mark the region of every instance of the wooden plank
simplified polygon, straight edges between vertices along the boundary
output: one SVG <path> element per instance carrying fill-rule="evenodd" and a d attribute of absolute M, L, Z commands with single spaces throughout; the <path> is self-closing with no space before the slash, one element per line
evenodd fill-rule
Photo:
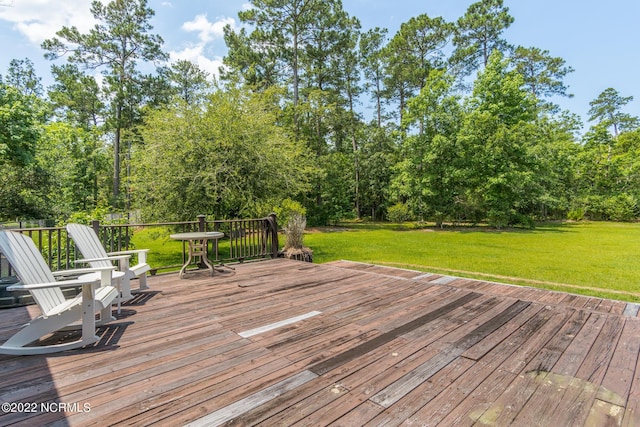
<path fill-rule="evenodd" d="M 211 357 L 205 352 L 197 363 L 183 363 L 194 359 L 197 354 L 191 354 L 183 360 L 163 365 L 163 371 L 154 370 L 154 375 L 146 375 L 138 367 L 138 373 L 119 381 L 105 380 L 101 387 L 94 387 L 78 393 L 64 393 L 65 399 L 88 400 L 96 407 L 82 418 L 101 419 L 108 416 L 114 422 L 135 417 L 142 418 L 150 416 L 160 419 L 155 412 L 171 410 L 177 396 L 181 396 L 180 404 L 188 402 L 189 390 L 207 390 L 208 385 L 212 383 L 218 384 L 215 391 L 206 394 L 224 393 L 228 384 L 237 383 L 233 387 L 241 385 L 243 380 L 250 380 L 255 375 L 264 375 L 263 370 L 269 372 L 282 368 L 289 364 L 275 356 L 266 354 L 260 348 L 252 350 L 240 348 Z M 70 418 L 79 418 L 77 414 Z M 205 370 L 208 375 L 202 375 Z M 238 378 L 244 374 L 244 378 Z"/>
<path fill-rule="evenodd" d="M 217 426 L 229 421 L 253 408 L 276 398 L 281 395 L 317 378 L 316 374 L 305 370 L 291 377 L 281 381 L 275 384 L 210 414 L 186 424 L 187 427 L 202 427 Z"/>
<path fill-rule="evenodd" d="M 338 383 L 327 383 L 324 381 L 321 387 L 317 387 L 314 393 L 307 394 L 304 399 L 300 400 L 296 399 L 295 403 L 282 407 L 280 411 L 257 425 L 267 426 L 290 426 L 303 421 L 312 414 L 328 404 L 348 394 L 348 390 Z"/>
<path fill-rule="evenodd" d="M 126 420 L 129 424 L 146 425 L 158 423 L 181 425 L 228 405 L 271 385 L 272 385 L 301 371 L 297 368 L 281 358 L 259 359 L 246 357 L 240 363 L 230 360 L 226 366 L 220 366 L 222 370 L 213 375 L 201 375 L 198 379 L 190 378 L 183 380 L 178 372 L 171 382 L 163 379 L 150 399 L 135 395 L 138 405 L 120 402 L 119 407 L 126 409 L 115 414 L 111 418 Z M 121 397 L 126 400 L 126 394 Z"/>
<path fill-rule="evenodd" d="M 417 411 L 427 404 L 445 390 L 476 363 L 470 359 L 462 358 L 456 358 L 434 374 L 429 380 L 423 382 L 407 393 L 393 405 L 389 406 L 381 405 L 387 409 L 368 422 L 369 425 L 382 426 L 396 426 L 401 424 L 405 420 L 412 416 L 418 425 L 424 425 L 430 420 L 430 416 L 426 414 L 423 416 L 413 416 Z M 373 399 L 369 399 L 375 403 Z"/>
<path fill-rule="evenodd" d="M 617 316 L 607 316 L 606 320 L 596 339 L 576 373 L 575 377 L 571 379 L 562 400 L 556 408 L 558 422 L 562 425 L 569 423 L 584 423 L 588 417 L 595 398 L 601 393 L 601 383 L 611 360 L 615 347 L 623 328 L 624 318 Z"/>
<path fill-rule="evenodd" d="M 622 425 L 628 427 L 636 426 L 640 425 L 640 354 L 636 363 L 634 372 L 631 379 L 631 386 Z M 640 321 L 637 319 L 628 319 L 627 324 L 631 323 L 632 320 L 634 324 L 634 330 Z"/>
<path fill-rule="evenodd" d="M 623 315 L 626 316 L 633 317 L 637 317 L 640 312 L 640 304 L 634 303 L 627 303 L 623 312 Z"/>
<path fill-rule="evenodd" d="M 447 285 L 454 281 L 458 279 L 457 277 L 453 276 L 442 276 L 437 279 L 433 280 L 430 281 L 430 284 L 445 285 Z"/>
<path fill-rule="evenodd" d="M 549 353 L 543 351 L 546 345 L 552 348 L 556 345 L 550 342 L 564 326 L 574 312 L 569 310 L 557 311 L 553 309 L 551 318 L 538 328 L 535 332 L 511 357 L 502 364 L 500 368 L 511 372 L 516 376 L 514 380 L 504 391 L 482 414 L 478 414 L 478 418 L 489 418 L 495 421 L 496 425 L 511 425 L 519 412 L 537 390 L 541 382 L 537 368 L 547 366 L 555 361 L 551 356 L 554 352 Z"/>
<path fill-rule="evenodd" d="M 403 354 L 410 354 L 416 350 L 406 349 L 402 347 L 403 340 L 395 340 L 392 347 L 391 343 L 383 348 L 378 348 L 357 359 L 342 366 L 339 370 L 331 371 L 330 376 L 324 375 L 329 379 L 348 388 L 350 390 L 355 386 L 357 387 L 369 374 L 376 375 L 382 365 L 379 361 L 381 357 L 389 356 L 397 361 L 400 358 L 389 354 L 398 349 L 398 355 Z M 312 399 L 301 403 L 303 407 L 302 411 L 306 414 L 311 412 L 311 408 L 321 408 L 331 403 L 326 394 L 316 396 Z M 359 380 L 354 382 L 354 376 L 345 377 L 341 379 L 342 375 L 353 371 L 347 367 L 351 365 L 360 373 L 365 374 L 359 378 Z M 411 347 L 420 348 L 419 340 L 412 340 Z M 436 328 L 437 333 L 441 333 L 442 328 Z M 466 312 L 460 308 L 460 315 Z M 464 316 L 462 316 L 461 323 L 464 323 Z M 356 403 L 362 399 L 355 399 Z M 346 406 L 354 403 L 345 403 Z M 431 338 L 431 334 L 428 334 L 427 337 Z M 353 396 L 353 391 L 348 394 Z M 366 367 L 373 366 L 373 369 Z M 337 371 L 341 372 L 340 376 Z M 409 343 L 405 340 L 404 343 Z M 286 412 L 291 414 L 291 411 Z M 375 365 L 370 364 L 375 363 Z"/>
<path fill-rule="evenodd" d="M 239 425 L 249 425 L 253 426 L 258 425 L 278 425 L 279 420 L 285 420 L 289 423 L 295 422 L 299 417 L 299 412 L 295 409 L 300 402 L 321 391 L 330 389 L 334 384 L 321 377 L 318 377 L 314 380 L 306 383 L 294 389 L 284 393 L 274 398 L 235 417 L 232 424 Z M 285 421 L 280 421 L 281 425 Z"/>
<path fill-rule="evenodd" d="M 383 407 L 388 408 L 420 384 L 425 381 L 445 366 L 450 363 L 469 348 L 508 322 L 529 305 L 529 303 L 518 301 L 506 310 L 472 331 L 452 344 L 449 348 L 443 349 L 440 353 L 417 368 L 408 373 L 384 389 L 374 395 L 371 400 Z"/>
<path fill-rule="evenodd" d="M 477 361 L 479 360 L 495 347 L 501 344 L 505 339 L 509 339 L 516 330 L 525 327 L 529 327 L 526 322 L 532 322 L 536 315 L 542 310 L 544 310 L 544 306 L 537 304 L 532 304 L 523 311 L 524 316 L 520 315 L 501 328 L 495 331 L 479 342 L 472 346 L 463 353 L 462 356 Z"/>
<path fill-rule="evenodd" d="M 514 381 L 515 375 L 508 371 L 499 369 L 494 371 L 492 375 L 488 376 L 470 395 L 464 397 L 464 400 L 443 418 L 439 424 L 445 426 L 453 426 L 460 427 L 476 425 L 496 425 L 492 417 L 493 414 L 487 410 L 501 393 Z"/>
<path fill-rule="evenodd" d="M 349 412 L 328 425 L 331 427 L 346 427 L 364 425 L 384 409 L 381 407 L 367 400 L 361 403 Z"/>
<path fill-rule="evenodd" d="M 442 347 L 448 345 L 494 315 L 491 307 L 487 311 L 469 310 L 466 305 L 448 313 L 447 318 L 443 317 L 401 337 L 385 346 L 377 349 L 324 375 L 324 377 L 332 379 L 346 385 L 351 390 L 358 389 L 358 394 L 369 397 L 402 376 L 406 372 L 410 371 L 438 353 Z M 488 308 L 484 302 L 479 299 L 470 306 Z M 509 302 L 496 305 L 496 309 L 505 310 Z M 483 297 L 484 300 L 493 300 L 489 297 Z"/>
<path fill-rule="evenodd" d="M 468 370 L 462 375 L 445 390 L 429 402 L 413 415 L 407 419 L 407 423 L 423 424 L 427 420 L 429 425 L 436 425 L 446 418 L 455 419 L 442 425 L 458 425 L 461 419 L 471 419 L 471 413 L 479 411 L 482 407 L 477 406 L 484 397 L 477 391 L 494 381 L 500 381 L 500 372 L 508 373 L 511 381 L 515 376 L 503 368 L 505 362 L 509 361 L 513 358 L 524 356 L 517 350 L 526 342 L 546 323 L 551 319 L 553 313 L 548 308 L 541 310 L 533 304 L 510 322 L 520 326 L 512 329 L 509 337 L 501 341 L 497 346 L 493 347 Z M 473 398 L 475 404 L 468 404 L 467 400 L 479 393 L 478 398 Z M 493 403 L 485 399 L 483 403 Z"/>
<path fill-rule="evenodd" d="M 298 316 L 293 317 L 276 322 L 256 328 L 247 331 L 243 331 L 238 333 L 241 337 L 246 338 L 276 329 L 292 324 L 296 323 L 309 318 L 322 314 L 320 311 L 312 311 Z"/>
<path fill-rule="evenodd" d="M 619 406 L 626 406 L 631 388 L 633 377 L 640 354 L 640 322 L 629 319 L 624 324 L 624 328 L 614 351 L 602 382 L 602 386 L 598 394 L 598 399 Z"/>
<path fill-rule="evenodd" d="M 609 402 L 603 401 L 596 399 L 593 404 L 584 425 L 591 426 L 621 426 L 622 424 L 625 413 L 625 408 L 620 406 L 614 405 Z"/>
<path fill-rule="evenodd" d="M 0 400 L 90 402 L 91 413 L 0 414 L 0 423 L 91 425 L 108 418 L 111 424 L 146 425 L 150 424 L 181 425 L 244 401 L 243 412 L 228 423 L 236 425 L 361 425 L 365 424 L 464 425 L 502 422 L 512 418 L 516 425 L 555 425 L 564 408 L 577 407 L 570 422 L 639 424 L 640 398 L 639 321 L 627 303 L 589 298 L 580 310 L 564 305 L 581 305 L 583 300 L 563 294 L 459 278 L 444 286 L 428 283 L 444 276 L 434 275 L 416 280 L 422 274 L 364 265 L 358 269 L 275 260 L 236 266 L 235 273 L 210 276 L 196 272 L 183 281 L 170 274 L 148 278 L 154 292 L 146 292 L 125 307 L 117 323 L 100 329 L 101 344 L 53 356 L 18 357 L 0 356 Z M 316 365 L 359 348 L 359 352 L 313 380 L 262 402 L 250 400 L 261 392 Z M 443 365 L 386 409 L 368 399 L 414 371 L 420 374 L 430 362 L 433 367 L 439 359 Z M 512 297 L 534 302 L 496 330 L 480 337 L 472 334 L 515 302 Z M 249 330 L 316 310 L 324 314 L 262 332 L 246 340 L 233 332 Z M 480 296 L 403 332 L 404 327 L 472 291 Z M 30 308 L 21 312 L 0 310 L 0 335 L 18 326 L 7 326 L 6 319 L 24 319 Z M 470 348 L 444 364 L 443 354 L 466 337 Z M 365 351 L 365 345 L 394 330 L 399 335 Z M 513 405 L 513 411 L 500 407 L 503 401 Z"/>
<path fill-rule="evenodd" d="M 623 315 L 624 312 L 628 304 L 622 301 L 614 301 L 611 309 L 610 313 L 614 314 Z"/>
<path fill-rule="evenodd" d="M 403 325 L 378 337 L 322 362 L 310 367 L 310 371 L 320 375 L 335 369 L 343 364 L 387 343 L 401 335 L 413 330 L 423 325 L 436 319 L 449 311 L 461 306 L 474 299 L 479 297 L 480 295 L 476 293 L 469 293 L 448 304 Z"/>
<path fill-rule="evenodd" d="M 571 317 L 562 327 L 547 343 L 523 371 L 524 375 L 535 376 L 538 380 L 546 378 L 543 374 L 552 368 L 573 341 L 589 317 L 589 312 L 581 310 L 573 313 Z M 531 425 L 542 419 L 552 419 L 557 403 L 556 397 L 560 385 L 553 381 L 538 381 L 537 387 L 534 392 L 517 414 L 514 420 L 514 424 Z M 534 366 L 534 370 L 529 369 Z"/>
<path fill-rule="evenodd" d="M 551 371 L 557 374 L 571 377 L 575 376 L 587 353 L 595 341 L 607 318 L 606 314 L 596 313 L 591 313 L 581 329 L 567 349 L 562 354 L 557 363 L 553 367 Z"/>

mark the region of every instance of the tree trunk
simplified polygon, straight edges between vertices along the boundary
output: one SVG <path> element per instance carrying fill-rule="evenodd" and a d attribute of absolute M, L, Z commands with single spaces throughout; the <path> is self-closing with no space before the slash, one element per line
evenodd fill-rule
<path fill-rule="evenodd" d="M 121 113 L 121 108 L 122 107 L 118 106 L 117 111 L 117 122 L 113 147 L 114 153 L 114 163 L 113 186 L 113 201 L 112 206 L 116 207 L 118 203 L 120 183 L 120 149 L 121 129 L 120 125 Z"/>

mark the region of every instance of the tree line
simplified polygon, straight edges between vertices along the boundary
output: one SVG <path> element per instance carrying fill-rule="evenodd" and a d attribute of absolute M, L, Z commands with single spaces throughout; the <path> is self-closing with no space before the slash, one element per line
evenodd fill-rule
<path fill-rule="evenodd" d="M 0 75 L 0 181 L 3 204 L 0 220 L 47 218 L 65 220 L 74 215 L 95 216 L 99 212 L 140 210 L 145 220 L 186 220 L 203 213 L 220 218 L 263 215 L 294 200 L 306 209 L 309 224 L 326 224 L 349 218 L 488 223 L 496 227 L 533 224 L 536 220 L 561 219 L 633 220 L 640 215 L 640 121 L 623 110 L 633 99 L 609 87 L 590 103 L 588 128 L 571 112 L 561 110 L 554 100 L 571 95 L 563 80 L 573 70 L 564 60 L 539 47 L 513 46 L 502 34 L 515 21 L 501 0 L 481 0 L 470 5 L 465 14 L 454 22 L 422 14 L 406 21 L 393 36 L 384 28 L 362 30 L 358 19 L 347 14 L 340 0 L 251 0 L 252 8 L 239 13 L 242 29 L 224 28 L 228 51 L 217 80 L 189 61 L 168 62 L 161 36 L 154 34 L 150 21 L 154 14 L 145 0 L 113 0 L 109 3 L 91 2 L 91 11 L 98 23 L 87 34 L 66 26 L 41 45 L 46 57 L 52 61 L 53 84 L 44 90 L 29 58 L 12 60 L 5 75 Z"/>

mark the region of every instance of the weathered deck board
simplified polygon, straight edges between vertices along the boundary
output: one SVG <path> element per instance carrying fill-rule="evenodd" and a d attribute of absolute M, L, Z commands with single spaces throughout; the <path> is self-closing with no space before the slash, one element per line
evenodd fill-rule
<path fill-rule="evenodd" d="M 45 402 L 89 404 L 91 411 L 37 411 L 33 413 L 0 413 L 0 425 L 89 425 L 105 423 L 116 425 L 284 425 L 291 426 L 468 425 L 490 423 L 497 425 L 638 425 L 640 421 L 640 320 L 636 308 L 621 302 L 345 261 L 319 265 L 279 260 L 243 264 L 210 278 L 206 272 L 193 272 L 180 281 L 175 274 L 149 277 L 151 289 L 125 305 L 117 321 L 98 329 L 102 340 L 92 347 L 54 355 L 21 357 L 0 356 L 0 402 Z M 37 312 L 32 307 L 0 311 L 0 342 Z"/>

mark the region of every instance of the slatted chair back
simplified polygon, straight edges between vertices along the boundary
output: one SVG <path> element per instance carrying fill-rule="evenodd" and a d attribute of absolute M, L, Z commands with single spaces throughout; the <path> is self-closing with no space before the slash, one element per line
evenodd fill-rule
<path fill-rule="evenodd" d="M 23 234 L 10 231 L 0 231 L 0 250 L 4 255 L 12 266 L 21 282 L 26 285 L 31 284 L 49 283 L 57 281 L 31 238 Z M 33 298 L 40 308 L 44 317 L 55 308 L 66 300 L 59 286 L 39 289 L 31 289 L 30 292 Z"/>
<path fill-rule="evenodd" d="M 94 230 L 87 226 L 79 224 L 68 224 L 66 227 L 68 232 L 76 243 L 76 245 L 81 244 L 81 248 L 82 256 L 86 259 L 105 258 L 109 257 L 107 253 Z M 107 267 L 112 266 L 112 262 L 106 258 L 102 260 L 90 261 L 88 264 L 92 267 Z"/>

